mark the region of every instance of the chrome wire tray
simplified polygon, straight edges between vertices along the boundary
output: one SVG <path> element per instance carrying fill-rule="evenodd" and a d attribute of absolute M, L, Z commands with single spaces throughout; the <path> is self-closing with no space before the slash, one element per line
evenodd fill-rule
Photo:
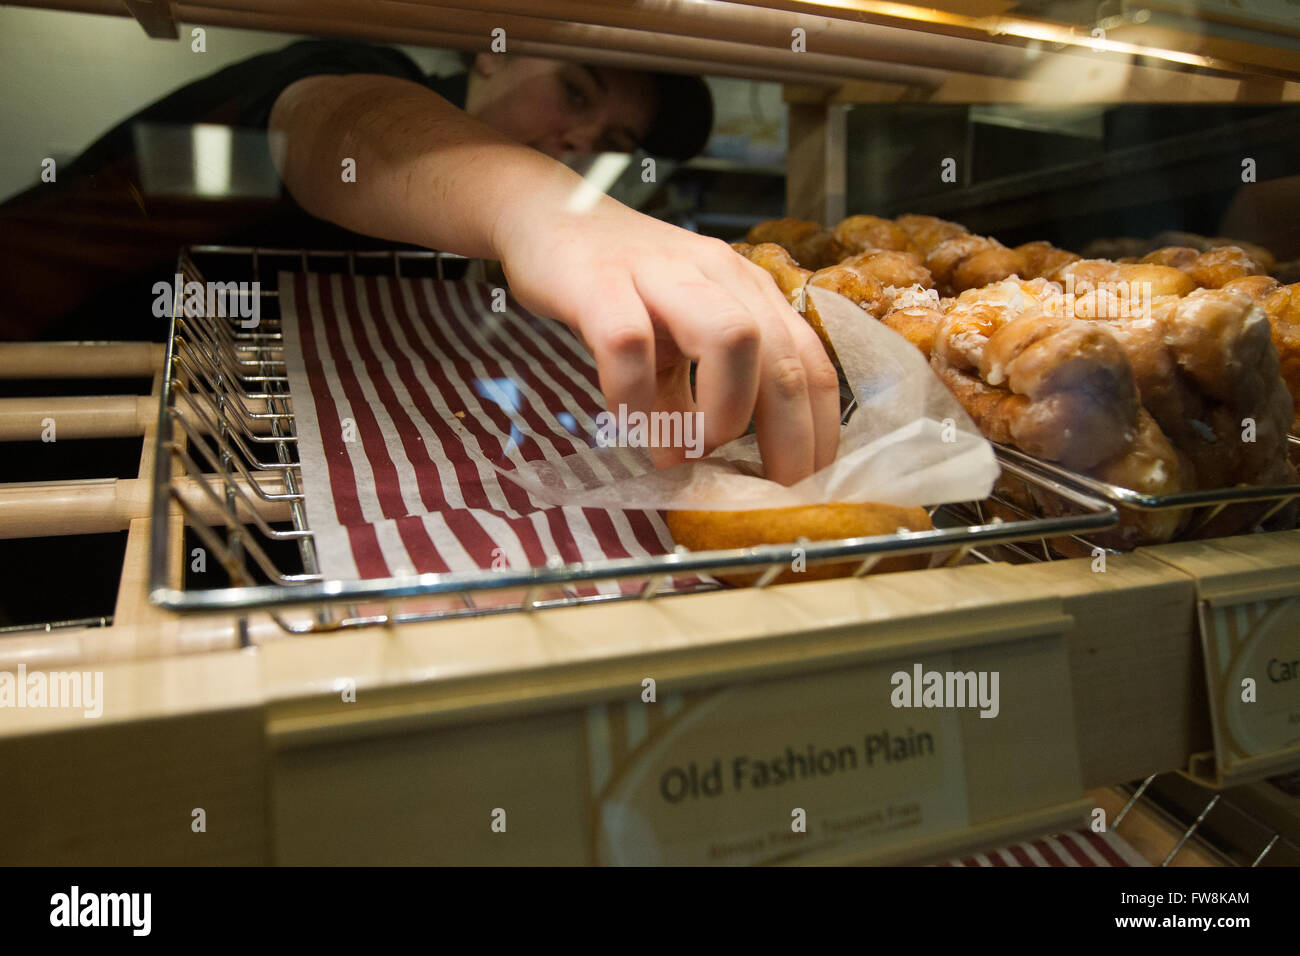
<path fill-rule="evenodd" d="M 1268 520 L 1292 502 L 1300 498 L 1300 483 L 1263 486 L 1250 486 L 1190 491 L 1156 496 L 1148 495 L 1071 470 L 1005 445 L 997 445 L 999 457 L 1005 462 L 1014 462 L 1115 505 L 1119 508 L 1140 511 L 1176 511 L 1191 512 L 1188 523 L 1178 535 L 1178 539 L 1194 537 L 1229 506 L 1255 504 L 1267 507 L 1234 533 L 1251 533 L 1263 530 Z M 1300 449 L 1300 437 L 1288 435 L 1288 448 L 1293 454 Z"/>
<path fill-rule="evenodd" d="M 324 271 L 446 278 L 475 265 L 460 257 L 427 251 L 350 252 L 195 246 L 181 252 L 176 271 L 187 281 L 205 282 L 202 263 L 212 281 L 251 280 L 260 299 L 260 322 L 255 328 L 243 329 L 239 318 L 189 314 L 179 297 L 172 312 L 157 430 L 151 531 L 150 600 L 170 610 L 242 612 L 263 608 L 292 633 L 539 609 L 613 600 L 646 599 L 722 586 L 710 581 L 683 588 L 674 578 L 740 571 L 757 574 L 753 587 L 767 587 L 792 560 L 789 545 L 691 553 L 680 547 L 670 554 L 538 567 L 356 580 L 327 580 L 319 573 L 312 533 L 306 522 L 292 405 L 285 369 L 276 278 L 279 271 Z M 1048 539 L 1103 529 L 1119 521 L 1116 507 L 1082 492 L 1032 463 L 1003 459 L 1004 472 L 1062 500 L 1064 515 L 1045 518 L 1025 514 L 997 499 L 929 508 L 936 530 L 804 544 L 806 565 L 859 560 L 855 575 L 864 575 L 886 556 L 933 554 L 932 563 L 950 565 L 965 560 L 995 560 L 980 549 L 1020 542 L 1038 542 L 1046 554 Z M 230 586 L 203 589 L 184 583 L 185 530 L 225 568 Z M 578 594 L 578 586 L 617 581 L 639 582 L 614 594 Z M 990 517 L 986 506 L 997 504 L 1014 518 Z M 288 608 L 306 609 L 304 614 L 285 615 Z M 431 608 L 429 598 L 447 598 Z M 847 417 L 852 399 L 845 389 Z"/>
<path fill-rule="evenodd" d="M 1136 805 L 1168 823 L 1178 837 L 1164 857 L 1152 862 L 1161 867 L 1190 864 L 1175 861 L 1184 850 L 1195 847 L 1210 855 L 1219 864 L 1227 866 L 1294 866 L 1300 863 L 1300 834 L 1289 828 L 1279 828 L 1280 821 L 1264 818 L 1257 809 L 1258 801 L 1250 799 L 1253 793 L 1273 786 L 1285 792 L 1288 777 L 1276 777 L 1245 786 L 1214 790 L 1181 772 L 1152 774 L 1140 782 L 1132 782 L 1120 789 L 1130 796 L 1111 823 L 1112 831 L 1119 832 L 1124 819 Z"/>

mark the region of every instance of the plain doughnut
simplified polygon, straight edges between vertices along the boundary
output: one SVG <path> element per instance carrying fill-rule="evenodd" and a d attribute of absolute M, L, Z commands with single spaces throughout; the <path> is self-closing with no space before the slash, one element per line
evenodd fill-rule
<path fill-rule="evenodd" d="M 723 550 L 777 544 L 794 544 L 799 538 L 820 541 L 894 534 L 901 529 L 909 531 L 933 530 L 933 524 L 923 508 L 894 506 L 872 503 L 832 503 L 821 505 L 736 511 L 679 510 L 666 512 L 667 525 L 675 541 L 693 551 Z M 851 575 L 861 563 L 861 557 L 850 561 L 810 566 L 802 571 L 786 570 L 776 577 L 775 583 L 820 580 Z M 878 573 L 923 568 L 929 565 L 929 556 L 921 554 L 886 558 L 878 562 L 869 573 Z M 759 573 L 730 572 L 716 575 L 719 579 L 740 586 L 746 586 L 758 580 Z"/>

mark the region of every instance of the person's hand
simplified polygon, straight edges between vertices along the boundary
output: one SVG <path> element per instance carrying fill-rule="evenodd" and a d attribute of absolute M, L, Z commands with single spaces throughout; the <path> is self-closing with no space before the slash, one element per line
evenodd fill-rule
<path fill-rule="evenodd" d="M 578 331 L 595 357 L 600 385 L 611 412 L 626 404 L 628 411 L 702 413 L 705 454 L 743 434 L 753 418 L 767 477 L 788 485 L 833 462 L 838 447 L 840 410 L 837 375 L 816 333 L 788 303 L 766 272 L 720 242 L 647 217 L 603 195 L 584 211 L 565 210 L 576 203 L 541 199 L 510 210 L 497 222 L 494 244 L 515 297 L 531 312 L 561 321 Z M 685 461 L 685 448 L 650 449 L 657 468 Z M 698 360 L 695 398 L 691 393 L 689 365 Z"/>

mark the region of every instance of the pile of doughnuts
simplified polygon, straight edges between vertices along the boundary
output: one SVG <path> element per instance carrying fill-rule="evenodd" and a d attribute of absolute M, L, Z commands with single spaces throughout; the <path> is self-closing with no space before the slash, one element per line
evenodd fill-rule
<path fill-rule="evenodd" d="M 1262 266 L 1267 273 L 1284 285 L 1300 281 L 1300 259 L 1279 262 L 1271 251 L 1259 245 L 1244 240 L 1224 237 L 1206 237 L 1198 234 L 1178 231 L 1164 231 L 1149 239 L 1125 238 L 1106 238 L 1094 240 L 1084 250 L 1084 256 L 1090 258 L 1106 258 L 1121 263 L 1136 262 L 1156 251 L 1171 248 L 1190 249 L 1199 254 L 1229 246 L 1238 247 Z"/>
<path fill-rule="evenodd" d="M 833 350 L 805 291 L 810 284 L 839 292 L 916 345 L 988 438 L 1145 495 L 1297 481 L 1287 454 L 1287 431 L 1300 431 L 1300 284 L 1283 285 L 1268 275 L 1274 258 L 1258 246 L 1176 235 L 1189 241 L 1124 251 L 1117 259 L 1085 258 L 1042 241 L 1011 248 L 934 216 L 905 215 L 893 220 L 859 214 L 829 229 L 812 222 L 784 218 L 760 223 L 734 249 L 769 272 L 787 298 Z M 1104 544 L 1125 549 L 1170 540 L 1182 532 L 1186 511 L 1125 511 L 1123 522 L 1100 538 Z M 1234 506 L 1223 510 L 1201 534 L 1232 534 L 1258 519 L 1259 506 Z M 1019 503 L 1049 514 L 1059 506 L 1053 500 L 1022 489 Z M 787 520 L 779 534 L 801 536 Z M 745 525 L 735 512 L 724 524 Z"/>

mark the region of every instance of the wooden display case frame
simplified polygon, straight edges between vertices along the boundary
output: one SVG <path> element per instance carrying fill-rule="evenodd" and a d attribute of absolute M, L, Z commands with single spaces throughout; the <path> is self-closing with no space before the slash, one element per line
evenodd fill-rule
<path fill-rule="evenodd" d="M 9 863 L 261 863 L 407 861 L 590 862 L 581 715 L 590 707 L 634 696 L 649 670 L 683 693 L 743 682 L 788 680 L 892 654 L 917 654 L 1054 628 L 1064 635 L 1078 767 L 1078 800 L 1040 813 L 1022 805 L 1014 774 L 980 800 L 1017 808 L 1012 822 L 970 830 L 968 845 L 987 845 L 1031 829 L 1063 825 L 1088 790 L 1185 766 L 1213 745 L 1197 625 L 1198 581 L 1184 544 L 1154 547 L 1110 559 L 1100 573 L 1089 558 L 1014 566 L 997 563 L 618 604 L 289 638 L 262 614 L 175 617 L 146 602 L 148 477 L 153 467 L 149 402 L 157 400 L 158 347 L 131 343 L 80 351 L 116 374 L 154 376 L 155 394 L 101 404 L 54 399 L 76 435 L 142 435 L 140 478 L 0 488 L 0 515 L 11 534 L 46 535 L 113 529 L 129 532 L 113 625 L 0 638 L 0 669 L 78 667 L 103 672 L 106 709 L 96 721 L 56 709 L 15 709 L 0 716 L 0 766 L 22 769 L 0 795 L 0 856 Z M 1047 94 L 1024 71 L 1024 61 L 1086 56 L 1076 48 L 1038 52 L 1006 35 L 989 42 L 985 9 L 915 19 L 815 3 L 693 4 L 677 9 L 573 0 L 537 13 L 520 3 L 305 3 L 57 0 L 29 5 L 137 17 L 151 37 L 178 37 L 177 23 L 212 24 L 477 49 L 488 43 L 476 14 L 500 19 L 521 52 L 781 81 L 791 107 L 790 214 L 831 221 L 843 212 L 843 103 L 922 99 L 941 102 L 1032 101 Z M 1215 44 L 1189 73 L 1128 66 L 1114 50 L 1098 51 L 1089 68 L 1116 73 L 1116 100 L 1288 102 L 1300 100 L 1300 74 L 1268 46 Z M 1300 594 L 1300 530 L 1199 543 L 1196 558 L 1246 574 L 1263 568 Z M 540 800 L 549 822 L 503 856 L 476 837 L 446 841 L 492 804 Z M 0 377 L 66 374 L 68 346 L 2 346 Z M 43 400 L 0 399 L 0 441 L 25 436 L 51 405 Z M 775 41 L 812 18 L 838 38 L 802 60 Z M 941 849 L 919 843 L 886 859 L 923 861 Z M 852 56 L 895 42 L 900 52 L 889 61 Z M 553 789 L 540 798 L 532 782 L 539 774 Z M 206 831 L 193 829 L 194 810 L 204 810 Z"/>

